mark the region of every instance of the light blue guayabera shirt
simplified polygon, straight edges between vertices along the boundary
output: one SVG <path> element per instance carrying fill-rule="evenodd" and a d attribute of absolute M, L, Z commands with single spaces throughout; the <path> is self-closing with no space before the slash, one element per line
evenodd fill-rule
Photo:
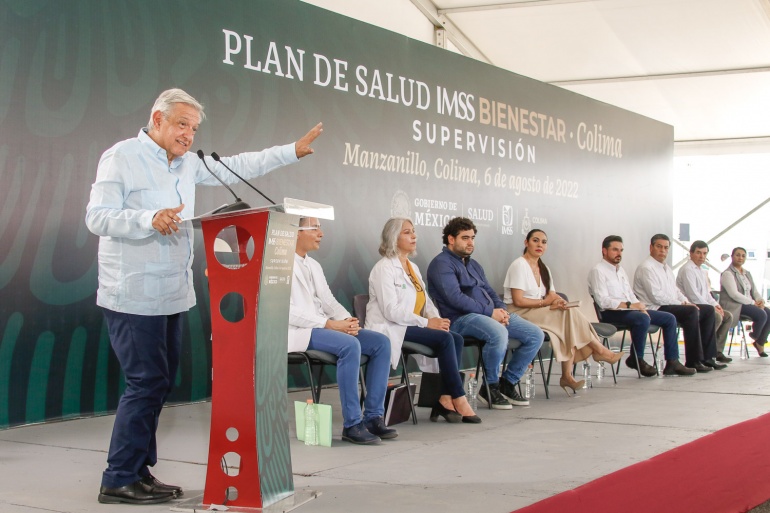
<path fill-rule="evenodd" d="M 184 219 L 194 217 L 195 185 L 221 185 L 207 171 L 197 155 L 189 152 L 168 164 L 166 151 L 157 145 L 142 128 L 137 137 L 117 143 L 102 155 L 91 192 L 85 220 L 90 231 L 99 236 L 97 305 L 118 312 L 142 315 L 169 315 L 189 310 L 196 302 L 191 269 L 193 258 L 193 230 L 188 223 L 171 235 L 163 236 L 152 227 L 152 219 L 156 212 L 162 209 L 186 205 L 180 216 Z M 262 176 L 274 169 L 298 161 L 294 143 L 267 149 L 260 152 L 243 153 L 232 157 L 222 157 L 222 161 L 246 179 Z M 236 177 L 208 158 L 209 168 L 227 183 L 237 183 Z"/>

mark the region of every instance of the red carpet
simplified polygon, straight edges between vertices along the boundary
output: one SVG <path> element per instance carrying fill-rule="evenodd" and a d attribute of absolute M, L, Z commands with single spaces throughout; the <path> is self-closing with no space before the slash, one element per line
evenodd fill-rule
<path fill-rule="evenodd" d="M 731 426 L 647 460 L 612 473 L 574 489 L 557 495 L 516 511 L 516 513 L 553 513 L 557 512 L 578 513 L 716 513 L 745 512 L 770 499 L 770 413 L 755 419 Z"/>

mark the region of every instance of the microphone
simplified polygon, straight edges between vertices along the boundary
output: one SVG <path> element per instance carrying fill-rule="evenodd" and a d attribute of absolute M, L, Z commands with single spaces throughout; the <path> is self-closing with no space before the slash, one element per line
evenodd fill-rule
<path fill-rule="evenodd" d="M 258 189 L 242 177 L 239 175 L 223 162 L 221 160 L 219 156 L 216 152 L 212 152 L 211 157 L 217 162 L 221 164 L 229 171 L 252 189 L 261 195 L 265 199 L 275 206 L 276 204 L 273 200 L 269 198 Z"/>
<path fill-rule="evenodd" d="M 218 181 L 232 194 L 236 201 L 230 205 L 225 205 L 211 212 L 213 214 L 232 212 L 251 208 L 247 203 L 243 202 L 229 186 L 213 172 L 209 168 L 205 160 L 203 150 L 197 150 L 197 155 L 202 161 L 207 171 Z"/>

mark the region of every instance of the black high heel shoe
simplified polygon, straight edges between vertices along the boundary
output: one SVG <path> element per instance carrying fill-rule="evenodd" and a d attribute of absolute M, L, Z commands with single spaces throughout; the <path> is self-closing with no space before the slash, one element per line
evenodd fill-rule
<path fill-rule="evenodd" d="M 479 424 L 482 422 L 481 418 L 476 415 L 471 415 L 469 416 L 462 416 L 462 422 L 464 423 L 468 423 Z"/>
<path fill-rule="evenodd" d="M 438 401 L 434 406 L 431 411 L 430 418 L 429 418 L 431 422 L 437 422 L 439 416 L 442 416 L 449 423 L 458 423 L 463 420 L 463 416 L 456 411 L 450 410 L 445 407 Z"/>

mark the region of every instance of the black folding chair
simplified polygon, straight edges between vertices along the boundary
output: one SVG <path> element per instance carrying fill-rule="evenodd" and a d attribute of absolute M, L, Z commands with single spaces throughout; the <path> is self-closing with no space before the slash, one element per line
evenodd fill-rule
<path fill-rule="evenodd" d="M 733 344 L 733 338 L 737 329 L 741 337 L 741 343 L 740 341 L 741 349 L 742 354 L 745 350 L 746 359 L 750 358 L 748 350 L 748 341 L 747 343 L 745 328 L 744 323 L 753 321 L 750 317 L 744 315 L 740 315 L 737 325 L 730 330 L 730 342 L 728 348 L 728 355 L 730 355 L 731 348 Z"/>
<path fill-rule="evenodd" d="M 322 385 L 323 371 L 326 365 L 337 366 L 337 356 L 327 352 L 316 350 L 307 350 L 303 352 L 288 352 L 288 364 L 293 365 L 307 365 L 308 369 L 308 376 L 311 393 L 314 402 L 319 404 Z M 363 368 L 368 362 L 369 358 L 367 355 L 361 355 L 359 374 L 360 388 L 361 386 L 360 402 L 362 405 L 366 393 L 365 380 Z M 312 375 L 317 368 L 317 376 Z"/>
<path fill-rule="evenodd" d="M 658 325 L 650 324 L 647 331 L 651 350 L 653 358 L 654 366 L 659 373 L 663 371 L 657 369 L 657 351 L 660 345 L 660 338 L 662 334 Z M 602 318 L 602 310 L 592 297 L 594 308 L 597 318 L 601 324 L 606 324 L 612 326 L 618 331 L 622 331 L 623 334 L 621 339 L 620 352 L 623 352 L 626 333 L 630 330 L 630 326 L 620 323 L 605 322 Z M 635 362 L 638 378 L 642 378 L 639 368 L 639 363 L 638 356 L 631 342 L 629 352 L 632 356 Z M 656 347 L 653 346 L 652 334 L 658 333 L 658 339 Z M 617 366 L 613 374 L 614 379 L 616 373 L 619 374 L 621 361 L 618 361 Z"/>

